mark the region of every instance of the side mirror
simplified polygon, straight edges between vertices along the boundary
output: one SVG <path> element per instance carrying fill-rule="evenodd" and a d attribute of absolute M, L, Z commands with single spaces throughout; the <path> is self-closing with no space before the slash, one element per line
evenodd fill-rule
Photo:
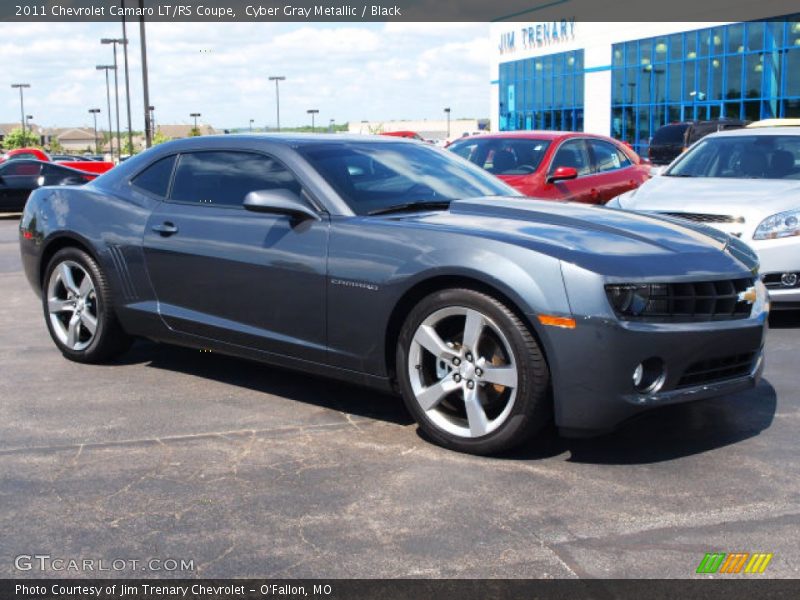
<path fill-rule="evenodd" d="M 320 220 L 319 215 L 304 203 L 299 196 L 287 189 L 273 189 L 271 190 L 258 190 L 248 193 L 245 197 L 243 204 L 245 209 L 255 212 L 287 215 L 302 220 L 312 219 Z"/>
<path fill-rule="evenodd" d="M 547 183 L 553 183 L 558 181 L 569 180 L 574 179 L 578 177 L 578 172 L 574 167 L 560 166 L 555 169 L 547 178 Z"/>

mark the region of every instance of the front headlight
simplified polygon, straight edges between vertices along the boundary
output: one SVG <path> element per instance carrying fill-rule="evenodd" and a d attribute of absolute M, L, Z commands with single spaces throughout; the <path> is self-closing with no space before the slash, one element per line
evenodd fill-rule
<path fill-rule="evenodd" d="M 754 240 L 776 239 L 800 235 L 800 208 L 783 212 L 772 215 L 762 221 L 757 228 L 753 237 Z"/>

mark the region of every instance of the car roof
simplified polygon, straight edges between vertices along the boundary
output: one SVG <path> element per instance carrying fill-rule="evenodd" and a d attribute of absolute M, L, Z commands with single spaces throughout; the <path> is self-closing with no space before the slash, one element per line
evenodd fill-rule
<path fill-rule="evenodd" d="M 470 136 L 457 139 L 453 143 L 471 139 L 524 139 L 554 141 L 558 141 L 573 138 L 589 138 L 622 143 L 609 137 L 597 134 L 577 132 L 542 130 L 527 130 L 525 131 L 516 131 L 500 132 Z"/>
<path fill-rule="evenodd" d="M 778 126 L 776 127 L 768 127 L 746 128 L 727 130 L 713 133 L 707 137 L 725 137 L 748 136 L 764 136 L 777 135 L 800 136 L 800 126 Z"/>
<path fill-rule="evenodd" d="M 420 143 L 419 141 L 399 136 L 352 134 L 283 133 L 237 133 L 232 134 L 200 136 L 178 139 L 163 143 L 161 146 L 177 149 L 203 149 L 211 141 L 224 143 L 224 140 L 258 142 L 260 141 L 286 145 L 331 144 L 366 142 L 393 144 L 401 143 L 410 144 Z"/>

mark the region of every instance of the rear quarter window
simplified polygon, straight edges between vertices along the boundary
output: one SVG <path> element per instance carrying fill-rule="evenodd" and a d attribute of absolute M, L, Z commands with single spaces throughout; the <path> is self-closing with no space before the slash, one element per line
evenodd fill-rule
<path fill-rule="evenodd" d="M 140 189 L 162 198 L 166 198 L 176 157 L 174 155 L 160 159 L 142 171 L 131 180 L 132 185 Z"/>

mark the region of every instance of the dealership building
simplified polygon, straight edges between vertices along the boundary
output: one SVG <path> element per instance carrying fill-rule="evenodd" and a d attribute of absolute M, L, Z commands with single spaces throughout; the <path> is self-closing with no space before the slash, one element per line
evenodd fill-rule
<path fill-rule="evenodd" d="M 615 23 L 581 22 L 569 16 L 552 21 L 523 23 L 501 22 L 491 25 L 491 128 L 502 131 L 539 129 L 583 131 L 611 136 L 631 143 L 638 152 L 645 152 L 652 133 L 662 125 L 674 121 L 725 117 L 753 120 L 784 117 L 800 117 L 800 14 L 778 20 L 722 23 L 680 22 L 629 22 Z"/>

